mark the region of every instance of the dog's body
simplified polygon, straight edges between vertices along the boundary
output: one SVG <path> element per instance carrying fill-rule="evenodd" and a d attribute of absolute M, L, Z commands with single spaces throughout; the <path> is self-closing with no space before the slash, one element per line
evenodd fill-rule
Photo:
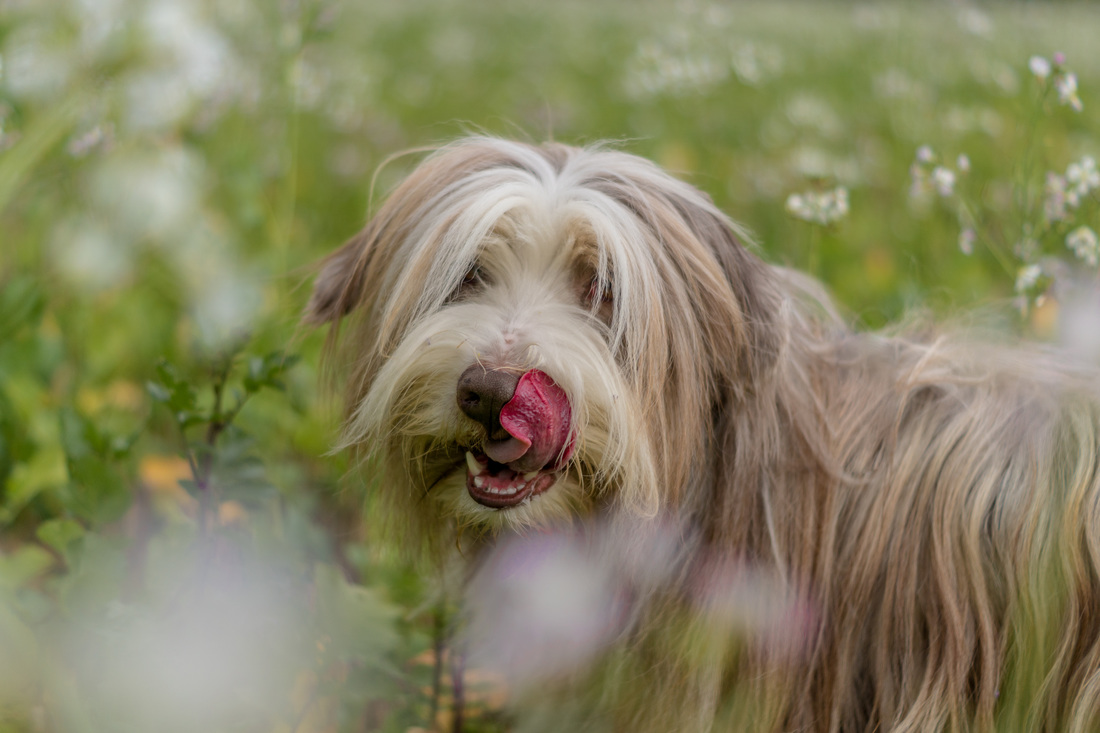
<path fill-rule="evenodd" d="M 631 610 L 599 657 L 546 683 L 535 701 L 566 700 L 542 726 L 548 730 L 779 731 L 1097 730 L 1100 725 L 1100 412 L 1095 373 L 1068 368 L 1039 348 L 984 346 L 949 338 L 917 339 L 854 334 L 843 327 L 811 280 L 763 263 L 740 244 L 741 234 L 703 194 L 638 158 L 619 152 L 473 138 L 438 150 L 397 189 L 364 231 L 325 262 L 306 315 L 315 324 L 355 316 L 346 442 L 376 457 L 385 499 L 408 546 L 442 559 L 458 545 L 492 544 L 502 537 L 598 517 L 608 527 L 670 527 L 677 546 L 661 571 L 633 583 Z M 774 578 L 811 609 L 799 649 L 713 634 L 700 593 L 716 567 L 751 567 Z"/>

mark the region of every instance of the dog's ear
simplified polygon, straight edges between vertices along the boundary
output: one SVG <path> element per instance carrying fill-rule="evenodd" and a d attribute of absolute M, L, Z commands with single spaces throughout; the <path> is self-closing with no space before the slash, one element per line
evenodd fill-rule
<path fill-rule="evenodd" d="M 316 278 L 311 296 L 303 314 L 303 322 L 313 327 L 336 321 L 346 315 L 362 300 L 366 272 L 369 265 L 371 233 L 368 227 L 322 261 L 319 273 Z"/>
<path fill-rule="evenodd" d="M 670 250 L 670 256 L 686 278 L 699 284 L 694 296 L 700 301 L 693 304 L 710 353 L 721 363 L 716 365 L 716 374 L 733 378 L 732 388 L 738 393 L 751 388 L 775 363 L 782 340 L 782 331 L 778 324 L 782 299 L 779 284 L 772 269 L 746 247 L 747 236 L 717 208 L 707 194 L 679 181 L 664 189 L 665 200 L 675 212 L 675 220 L 691 234 L 686 238 L 675 236 L 676 225 L 667 227 L 674 233 L 668 239 L 681 243 Z"/>
<path fill-rule="evenodd" d="M 777 322 L 781 300 L 778 284 L 772 269 L 746 246 L 747 236 L 720 212 L 706 193 L 697 190 L 698 201 L 679 200 L 678 207 L 683 217 L 700 241 L 712 251 L 740 309 L 740 322 L 736 324 L 747 350 L 745 355 L 751 363 L 745 365 L 757 374 L 774 363 L 779 348 L 780 332 Z"/>
<path fill-rule="evenodd" d="M 312 295 L 303 315 L 305 324 L 316 325 L 338 321 L 355 309 L 388 296 L 391 284 L 383 281 L 406 238 L 428 214 L 432 207 L 439 205 L 445 192 L 457 182 L 489 168 L 509 164 L 510 158 L 494 146 L 471 139 L 438 149 L 411 172 L 397 187 L 363 230 L 322 262 Z"/>

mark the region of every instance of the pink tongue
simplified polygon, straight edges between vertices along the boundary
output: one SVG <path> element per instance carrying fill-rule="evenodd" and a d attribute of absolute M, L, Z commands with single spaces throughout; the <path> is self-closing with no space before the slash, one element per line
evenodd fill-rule
<path fill-rule="evenodd" d="M 500 411 L 500 424 L 512 437 L 506 440 L 490 442 L 485 447 L 486 456 L 497 462 L 507 464 L 516 472 L 528 472 L 541 469 L 556 459 L 562 464 L 568 459 L 573 447 L 570 437 L 571 407 L 563 390 L 546 374 L 539 370 L 529 370 L 519 380 L 512 398 Z"/>

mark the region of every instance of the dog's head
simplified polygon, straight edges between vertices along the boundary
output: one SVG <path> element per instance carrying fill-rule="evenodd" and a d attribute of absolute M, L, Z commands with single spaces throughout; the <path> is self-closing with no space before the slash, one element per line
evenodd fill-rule
<path fill-rule="evenodd" d="M 741 246 L 738 231 L 704 194 L 636 156 L 602 148 L 578 149 L 559 144 L 535 145 L 478 137 L 459 141 L 432 154 L 396 189 L 365 229 L 324 262 L 305 316 L 310 324 L 354 320 L 342 337 L 350 378 L 345 442 L 374 457 L 382 472 L 381 489 L 394 509 L 429 540 L 449 536 L 444 526 L 492 531 L 544 525 L 597 510 L 651 515 L 678 502 L 688 482 L 702 480 L 713 461 L 715 414 L 750 395 L 775 359 L 777 296 L 767 268 Z"/>

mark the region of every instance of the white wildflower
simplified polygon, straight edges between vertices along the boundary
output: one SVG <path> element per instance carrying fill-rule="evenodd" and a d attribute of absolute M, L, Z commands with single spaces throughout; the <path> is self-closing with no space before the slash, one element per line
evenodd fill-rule
<path fill-rule="evenodd" d="M 833 196 L 833 208 L 836 218 L 844 218 L 849 212 L 848 188 L 842 186 L 835 189 Z"/>
<path fill-rule="evenodd" d="M 931 178 L 932 184 L 940 196 L 947 197 L 951 196 L 954 192 L 954 187 L 956 179 L 954 172 L 949 169 L 942 166 L 938 166 L 932 171 Z"/>
<path fill-rule="evenodd" d="M 811 93 L 805 92 L 797 92 L 786 105 L 786 117 L 794 126 L 799 128 L 813 130 L 828 138 L 836 138 L 844 132 L 844 124 L 840 116 L 826 100 Z"/>
<path fill-rule="evenodd" d="M 970 162 L 969 157 L 965 154 L 961 154 L 957 157 L 956 166 L 960 173 L 967 173 L 970 169 Z"/>
<path fill-rule="evenodd" d="M 1044 80 L 1049 77 L 1051 70 L 1051 64 L 1046 58 L 1037 55 L 1031 57 L 1028 64 L 1032 73 L 1037 79 Z"/>
<path fill-rule="evenodd" d="M 1079 113 L 1082 110 L 1083 106 L 1081 101 L 1077 94 L 1077 82 L 1076 75 L 1072 72 L 1065 72 L 1058 75 L 1054 81 L 1054 85 L 1059 97 L 1059 102 L 1070 107 Z"/>
<path fill-rule="evenodd" d="M 211 348 L 221 348 L 241 338 L 255 321 L 262 304 L 261 282 L 255 275 L 240 270 L 224 269 L 211 274 L 208 279 L 192 283 L 191 309 L 202 343 Z"/>
<path fill-rule="evenodd" d="M 805 218 L 805 214 L 808 210 L 805 202 L 803 198 L 800 194 L 791 194 L 787 199 L 785 207 L 788 213 L 798 218 Z"/>
<path fill-rule="evenodd" d="M 1091 188 L 1100 188 L 1100 171 L 1098 171 L 1096 160 L 1091 156 L 1084 156 L 1079 163 L 1082 170 L 1083 176 L 1082 180 L 1086 180 Z"/>
<path fill-rule="evenodd" d="M 1016 293 L 1024 293 L 1031 289 L 1037 282 L 1042 273 L 1041 267 L 1037 264 L 1032 264 L 1022 267 L 1018 272 L 1015 287 Z"/>
<path fill-rule="evenodd" d="M 842 185 L 832 190 L 821 192 L 807 192 L 800 194 L 791 194 L 786 201 L 786 209 L 793 217 L 809 222 L 824 225 L 828 225 L 846 217 L 849 212 L 848 189 Z"/>
<path fill-rule="evenodd" d="M 1076 162 L 1068 164 L 1066 172 L 1066 181 L 1069 183 L 1076 184 L 1082 180 L 1084 172 L 1080 164 Z"/>
<path fill-rule="evenodd" d="M 782 60 L 777 54 L 750 44 L 742 48 L 730 60 L 718 43 L 698 43 L 695 29 L 684 26 L 673 26 L 661 35 L 641 42 L 628 64 L 624 84 L 628 93 L 637 98 L 657 97 L 662 95 L 681 96 L 705 92 L 728 79 L 733 72 L 746 84 L 760 83 L 779 71 Z"/>
<path fill-rule="evenodd" d="M 1094 267 L 1100 263 L 1100 241 L 1094 231 L 1086 226 L 1081 226 L 1068 234 L 1066 238 L 1066 246 L 1072 250 L 1077 258 Z"/>
<path fill-rule="evenodd" d="M 872 81 L 872 85 L 875 95 L 887 99 L 905 99 L 922 98 L 928 95 L 929 91 L 925 85 L 917 81 L 898 68 L 889 68 L 877 74 Z"/>
<path fill-rule="evenodd" d="M 916 155 L 916 159 L 918 162 L 926 164 L 931 163 L 934 159 L 934 153 L 932 149 L 929 145 L 921 145 L 917 150 Z"/>
<path fill-rule="evenodd" d="M 1081 160 L 1068 166 L 1065 175 L 1065 181 L 1067 185 L 1071 185 L 1076 194 L 1080 197 L 1085 197 L 1092 191 L 1100 187 L 1100 176 L 1095 159 L 1090 156 L 1083 156 Z"/>
<path fill-rule="evenodd" d="M 973 246 L 976 239 L 976 232 L 971 228 L 967 227 L 960 232 L 958 240 L 958 246 L 961 252 L 968 256 L 973 254 Z"/>
<path fill-rule="evenodd" d="M 1100 171 L 1094 158 L 1086 155 L 1079 160 L 1067 166 L 1064 176 L 1053 172 L 1048 172 L 1045 188 L 1046 198 L 1044 205 L 1045 214 L 1049 221 L 1059 221 L 1068 218 L 1067 211 L 1077 209 L 1085 198 L 1100 188 Z"/>
<path fill-rule="evenodd" d="M 734 73 L 741 82 L 751 86 L 758 85 L 781 73 L 785 62 L 783 54 L 779 47 L 748 42 L 731 50 L 730 64 Z"/>
<path fill-rule="evenodd" d="M 959 27 L 972 35 L 984 37 L 988 37 L 993 32 L 993 22 L 991 17 L 977 8 L 978 7 L 964 7 L 958 12 L 957 20 Z"/>
<path fill-rule="evenodd" d="M 71 284 L 87 292 L 95 292 L 109 289 L 125 282 L 132 274 L 135 268 L 136 254 L 133 242 L 128 238 L 119 236 L 95 217 L 78 216 L 64 219 L 55 227 L 48 245 L 61 275 Z"/>

